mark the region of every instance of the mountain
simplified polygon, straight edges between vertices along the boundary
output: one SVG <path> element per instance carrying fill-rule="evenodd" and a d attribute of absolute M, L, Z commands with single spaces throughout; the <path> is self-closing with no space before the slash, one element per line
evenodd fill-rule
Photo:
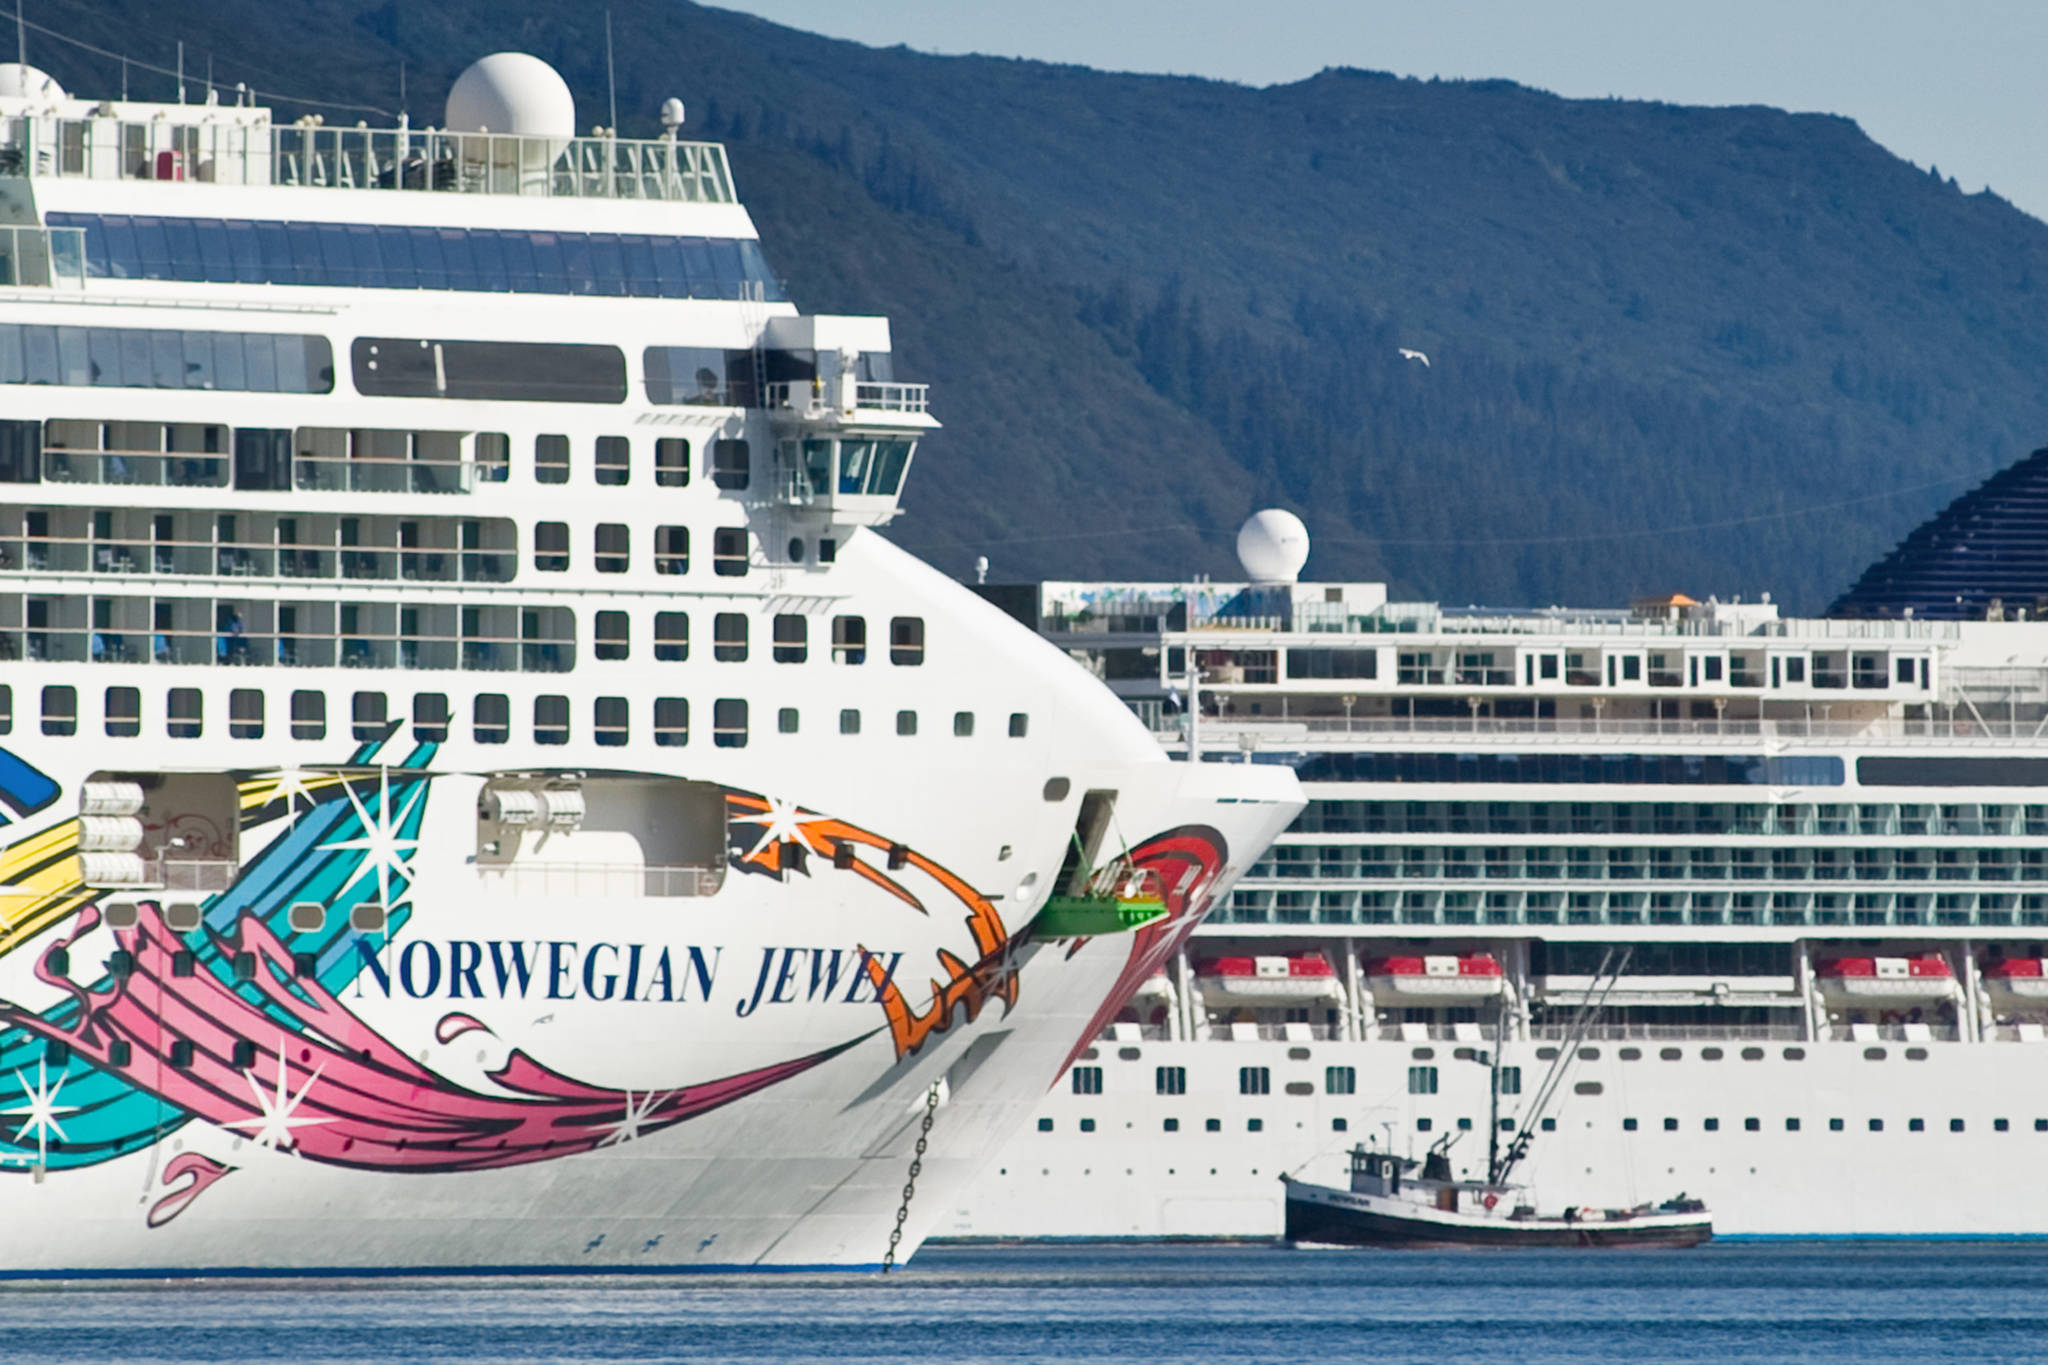
<path fill-rule="evenodd" d="M 1795 609 L 1818 609 L 1915 524 L 2048 434 L 2048 334 L 2037 323 L 2048 282 L 2048 224 L 1896 159 L 1844 119 L 1767 110 L 1562 99 L 1506 82 L 1426 82 L 1342 69 L 1274 88 L 862 47 L 672 0 L 613 4 L 621 132 L 649 136 L 664 96 L 686 100 L 690 135 L 724 140 L 772 259 L 806 310 L 890 313 L 902 376 L 930 380 L 945 431 L 926 443 L 892 537 L 959 574 L 986 553 L 997 575 L 1230 576 L 1233 528 L 1256 506 L 1291 506 L 1316 535 L 1315 576 L 1386 576 L 1400 592 L 1451 601 L 1612 603 L 1646 591 L 1775 595 Z M 560 0 L 286 3 L 220 0 L 167 21 L 143 0 L 44 0 L 35 18 L 78 39 L 167 66 L 177 37 L 224 82 L 397 109 L 401 66 L 413 121 L 436 123 L 451 79 L 479 54 L 519 47 L 562 70 L 589 125 L 605 109 L 604 9 Z M 78 91 L 118 90 L 118 65 L 31 33 L 31 58 Z M 162 77 L 130 74 L 138 97 L 164 97 Z"/>

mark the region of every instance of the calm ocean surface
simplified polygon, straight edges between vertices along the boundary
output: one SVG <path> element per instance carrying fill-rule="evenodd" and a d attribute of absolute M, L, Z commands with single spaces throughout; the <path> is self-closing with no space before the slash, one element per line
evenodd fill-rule
<path fill-rule="evenodd" d="M 0 1360 L 10 1365 L 89 1361 L 902 1361 L 1328 1361 L 1535 1362 L 1710 1361 L 2040 1361 L 2048 1358 L 2048 1243 L 1724 1243 L 1689 1252 L 1414 1253 L 1160 1247 L 1039 1247 L 930 1250 L 901 1275 L 221 1282 L 122 1287 L 104 1283 L 0 1285 Z"/>

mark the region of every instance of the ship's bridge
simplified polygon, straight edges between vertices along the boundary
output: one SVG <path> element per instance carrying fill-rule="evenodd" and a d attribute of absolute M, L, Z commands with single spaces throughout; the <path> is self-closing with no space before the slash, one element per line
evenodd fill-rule
<path fill-rule="evenodd" d="M 880 317 L 803 316 L 766 319 L 766 406 L 776 434 L 775 485 L 778 499 L 800 516 L 838 525 L 879 525 L 893 519 L 919 435 L 940 425 L 928 413 L 928 386 L 894 380 L 888 319 Z"/>

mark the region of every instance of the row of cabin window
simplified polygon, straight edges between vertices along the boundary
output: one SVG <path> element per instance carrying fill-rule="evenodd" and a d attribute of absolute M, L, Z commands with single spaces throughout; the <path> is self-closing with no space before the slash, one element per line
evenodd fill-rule
<path fill-rule="evenodd" d="M 169 662 L 261 667 L 273 649 L 279 664 L 296 665 L 304 648 L 309 663 L 332 662 L 311 657 L 310 647 L 332 641 L 330 634 L 299 634 L 295 629 L 298 604 L 283 604 L 276 633 L 249 630 L 235 604 L 216 602 L 211 631 L 178 630 L 170 601 L 155 601 L 150 631 L 118 629 L 113 620 L 114 598 L 91 598 L 89 629 L 65 629 L 50 620 L 51 599 L 29 598 L 24 615 L 28 657 L 61 660 L 73 651 L 51 645 L 82 641 L 86 662 Z M 462 643 L 462 667 L 497 671 L 483 656 L 469 657 L 467 649 L 517 644 L 519 671 L 573 672 L 576 640 L 574 613 L 566 608 L 527 609 L 519 641 L 480 640 L 467 624 L 458 640 L 408 631 L 401 609 L 397 637 L 374 636 L 376 646 L 397 638 L 402 650 L 395 656 L 381 654 L 354 614 L 361 604 L 342 604 L 339 621 L 343 666 L 429 668 L 437 662 L 421 645 Z M 598 661 L 622 661 L 631 658 L 631 615 L 623 610 L 595 612 L 592 653 Z M 724 611 L 714 615 L 712 657 L 719 662 L 747 662 L 751 652 L 750 615 Z M 688 612 L 666 611 L 654 613 L 653 658 L 664 663 L 689 659 L 691 631 Z M 778 664 L 802 664 L 809 658 L 808 617 L 778 613 L 771 624 L 771 658 Z M 922 617 L 894 617 L 889 624 L 889 660 L 895 666 L 921 666 L 925 656 L 925 631 Z M 838 616 L 832 620 L 831 657 L 838 665 L 864 665 L 868 651 L 866 617 Z M 0 631 L 0 659 L 14 656 L 16 635 Z M 129 634 L 149 636 L 148 656 L 128 648 Z M 178 652 L 199 635 L 197 655 Z"/>
<path fill-rule="evenodd" d="M 534 567 L 539 572 L 566 572 L 572 567 L 571 530 L 567 522 L 543 521 L 534 525 L 532 554 Z M 599 574 L 624 574 L 631 568 L 631 530 L 624 523 L 598 523 L 593 530 L 593 566 Z M 723 527 L 713 530 L 712 567 L 717 576 L 746 577 L 750 567 L 750 539 L 745 527 Z M 690 553 L 689 527 L 662 524 L 654 529 L 653 568 L 658 575 L 679 575 L 688 572 Z M 820 560 L 830 563 L 837 555 L 834 541 L 820 541 Z M 792 541 L 792 559 L 802 561 L 802 541 Z"/>
<path fill-rule="evenodd" d="M 714 486 L 726 491 L 744 491 L 751 485 L 751 458 L 749 442 L 737 439 L 718 439 L 709 443 L 709 472 Z M 599 436 L 595 441 L 593 456 L 593 481 L 600 486 L 629 486 L 632 474 L 631 439 L 623 436 Z M 542 484 L 568 484 L 573 476 L 570 438 L 553 433 L 535 436 L 533 468 L 535 481 Z M 691 483 L 691 444 L 684 438 L 664 437 L 655 439 L 653 481 L 659 487 L 683 487 Z M 478 433 L 475 448 L 479 479 L 488 482 L 503 482 L 510 476 L 510 438 L 500 433 Z"/>
<path fill-rule="evenodd" d="M 386 693 L 363 691 L 350 696 L 349 731 L 358 742 L 384 740 L 404 717 L 392 712 Z M 479 744 L 509 743 L 512 705 L 504 694 L 479 694 L 471 705 L 472 739 Z M 445 743 L 453 728 L 453 709 L 446 693 L 414 694 L 410 718 L 414 739 Z M 290 737 L 304 741 L 325 740 L 328 729 L 328 697 L 322 692 L 300 689 L 289 696 Z M 166 698 L 166 732 L 170 738 L 197 739 L 204 734 L 204 699 L 200 688 L 172 688 Z M 620 747 L 631 741 L 630 704 L 624 697 L 597 697 L 591 708 L 592 739 L 600 747 Z M 108 737 L 139 737 L 142 727 L 140 688 L 110 686 L 104 696 L 103 725 Z M 266 731 L 266 694 L 258 689 L 233 689 L 229 695 L 228 730 L 233 739 L 262 739 Z M 571 702 L 566 696 L 545 695 L 534 698 L 532 717 L 534 742 L 546 745 L 568 744 L 571 737 Z M 70 736 L 78 733 L 78 690 L 70 685 L 50 685 L 42 689 L 41 729 L 45 735 Z M 688 742 L 690 714 L 687 698 L 654 698 L 650 718 L 655 745 L 676 748 Z M 749 727 L 749 707 L 745 699 L 719 699 L 713 703 L 713 743 L 719 747 L 745 747 Z M 907 738 L 919 734 L 918 711 L 907 709 L 895 712 L 894 733 Z M 838 732 L 844 735 L 862 734 L 862 713 L 854 707 L 838 712 Z M 953 714 L 952 734 L 960 739 L 975 735 L 975 712 L 961 711 Z M 799 708 L 778 709 L 776 727 L 781 734 L 800 733 Z M 0 685 L 0 735 L 11 730 L 11 687 Z M 1020 711 L 1009 716 L 1008 736 L 1022 739 L 1028 734 L 1028 716 Z"/>
<path fill-rule="evenodd" d="M 447 493 L 462 491 L 463 438 L 470 433 L 359 428 L 234 428 L 208 423 L 105 422 L 60 418 L 0 422 L 0 484 L 53 482 L 137 486 L 232 487 L 250 491 L 345 491 Z M 708 443 L 708 473 L 716 488 L 741 492 L 751 487 L 751 452 L 746 440 L 720 439 Z M 630 486 L 634 468 L 632 438 L 612 435 L 593 438 L 592 481 L 606 487 Z M 534 436 L 532 471 L 535 483 L 557 486 L 571 482 L 574 464 L 570 437 L 559 433 Z M 687 487 L 692 479 L 691 441 L 680 437 L 660 437 L 654 441 L 651 477 L 656 487 Z M 478 432 L 471 435 L 470 456 L 480 483 L 507 482 L 511 471 L 511 438 L 503 432 Z"/>
<path fill-rule="evenodd" d="M 1104 1069 L 1098 1066 L 1076 1066 L 1070 1072 L 1072 1093 L 1079 1095 L 1098 1095 L 1103 1093 Z M 1160 1066 L 1155 1068 L 1155 1094 L 1176 1096 L 1186 1094 L 1186 1068 L 1179 1066 Z M 1324 1093 L 1347 1095 L 1356 1093 L 1356 1068 L 1348 1066 L 1330 1066 L 1325 1068 Z M 1239 1093 L 1247 1095 L 1266 1095 L 1271 1093 L 1270 1069 L 1266 1067 L 1244 1067 L 1239 1069 Z M 1294 1082 L 1287 1087 L 1290 1094 L 1313 1093 L 1307 1082 Z"/>

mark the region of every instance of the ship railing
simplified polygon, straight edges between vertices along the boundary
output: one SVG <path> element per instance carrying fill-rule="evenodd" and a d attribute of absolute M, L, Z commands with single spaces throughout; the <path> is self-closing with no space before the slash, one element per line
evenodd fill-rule
<path fill-rule="evenodd" d="M 1900 1042 L 1957 1041 L 1961 1035 L 1955 1025 L 1948 1024 L 1897 1022 L 1832 1024 L 1826 1027 L 1826 1037 L 1832 1041 L 1855 1042 Z"/>
<path fill-rule="evenodd" d="M 1099 1031 L 1096 1039 L 1097 1043 L 1116 1044 L 1127 1044 L 1146 1041 L 1169 1041 L 1173 1033 L 1169 1026 L 1162 1024 L 1134 1024 L 1125 1022 L 1106 1025 Z"/>
<path fill-rule="evenodd" d="M 716 893 L 722 883 L 721 869 L 691 865 L 663 866 L 638 864 L 515 862 L 501 864 L 477 863 L 478 878 L 488 890 L 518 896 L 589 896 L 615 898 L 663 897 L 707 897 Z"/>
<path fill-rule="evenodd" d="M 331 126 L 309 120 L 278 127 L 244 109 L 195 109 L 192 123 L 22 115 L 0 120 L 0 176 L 172 181 L 342 189 L 515 195 L 729 204 L 737 202 L 724 149 L 719 144 L 660 139 L 549 137 L 420 129 Z"/>
<path fill-rule="evenodd" d="M 2037 1043 L 2048 1042 L 2048 1025 L 2041 1022 L 2018 1021 L 2013 1023 L 1998 1025 L 1990 1032 L 1994 1041 L 2004 1041 Z"/>
<path fill-rule="evenodd" d="M 1247 746 L 1280 750 L 1327 746 L 1333 741 L 1369 741 L 1484 739 L 1574 743 L 1650 738 L 1686 743 L 1805 741 L 2008 746 L 2019 740 L 2048 745 L 2048 729 L 2031 719 L 1882 718 L 1862 721 L 1787 719 L 1736 719 L 1718 720 L 1433 718 L 1315 716 L 1250 718 L 1203 715 L 1199 730 L 1205 749 L 1234 750 Z M 1186 734 L 1185 712 L 1161 712 L 1151 721 L 1155 734 L 1170 738 Z"/>
<path fill-rule="evenodd" d="M 1211 1041 L 1286 1041 L 1297 1042 L 1334 1040 L 1343 1037 L 1341 1028 L 1329 1025 L 1303 1022 L 1280 1023 L 1260 1022 L 1223 1023 L 1212 1022 L 1202 1026 L 1198 1036 Z"/>
<path fill-rule="evenodd" d="M 577 645 L 571 635 L 541 637 L 505 634 L 395 633 L 396 612 L 382 609 L 382 625 L 367 611 L 354 630 L 310 632 L 268 629 L 253 613 L 257 604 L 226 600 L 191 599 L 201 607 L 233 607 L 238 614 L 212 626 L 159 626 L 140 618 L 92 628 L 80 620 L 53 621 L 47 628 L 0 623 L 0 661 L 131 664 L 145 663 L 234 667 L 420 669 L 557 674 L 573 670 Z M 239 629 L 234 623 L 245 605 L 253 614 Z M 7 614 L 7 601 L 0 597 L 0 620 Z M 599 736 L 599 744 L 626 742 Z M 261 737 L 261 719 L 250 736 Z"/>
<path fill-rule="evenodd" d="M 228 890 L 239 875 L 241 865 L 236 860 L 202 859 L 165 856 L 152 859 L 122 857 L 117 876 L 103 880 L 90 880 L 108 870 L 94 866 L 95 853 L 86 852 L 83 873 L 89 884 L 102 889 L 149 891 L 210 893 Z"/>
<path fill-rule="evenodd" d="M 1723 1025 L 1663 1025 L 1610 1021 L 1591 1024 L 1580 1036 L 1589 1040 L 1608 1041 L 1670 1042 L 1763 1041 L 1798 1042 L 1805 1039 L 1804 1029 L 1798 1024 L 1762 1024 L 1733 1022 Z M 1531 1023 L 1527 1037 L 1539 1041 L 1564 1041 L 1573 1036 L 1573 1027 L 1568 1021 Z"/>

